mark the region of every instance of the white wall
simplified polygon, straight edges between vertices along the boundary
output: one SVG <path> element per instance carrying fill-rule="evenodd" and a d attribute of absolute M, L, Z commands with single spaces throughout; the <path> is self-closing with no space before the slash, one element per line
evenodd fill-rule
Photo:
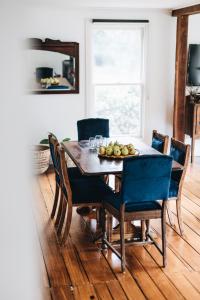
<path fill-rule="evenodd" d="M 189 17 L 189 21 L 188 36 L 188 44 L 200 44 L 200 31 L 199 33 L 200 25 L 200 14 L 196 14 Z M 196 156 L 200 156 L 200 140 L 196 140 L 195 145 L 195 154 Z M 186 140 L 189 144 L 190 142 L 190 138 L 188 137 L 187 136 Z"/>
<path fill-rule="evenodd" d="M 70 137 L 73 139 L 77 138 L 76 127 L 76 121 L 85 117 L 87 96 L 85 86 L 86 67 L 85 60 L 86 55 L 85 50 L 86 21 L 90 18 L 94 18 L 149 19 L 148 63 L 147 76 L 147 80 L 148 86 L 146 104 L 145 123 L 145 140 L 150 141 L 152 129 L 156 128 L 164 133 L 172 133 L 172 127 L 174 78 L 175 44 L 175 25 L 176 19 L 171 17 L 168 12 L 159 10 L 109 9 L 93 9 L 89 10 L 83 9 L 77 9 L 71 10 L 64 8 L 60 9 L 56 7 L 41 6 L 37 8 L 33 5 L 27 15 L 26 25 L 24 29 L 24 38 L 30 37 L 60 39 L 64 41 L 75 41 L 80 43 L 80 93 L 72 95 L 29 95 L 27 98 L 27 112 L 30 125 L 32 129 L 30 133 L 31 142 L 36 143 L 42 138 L 46 136 L 48 131 L 53 131 L 59 138 Z"/>

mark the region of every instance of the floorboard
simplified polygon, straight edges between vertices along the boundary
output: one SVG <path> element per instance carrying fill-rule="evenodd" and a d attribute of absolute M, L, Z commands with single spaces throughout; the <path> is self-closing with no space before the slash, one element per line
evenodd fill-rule
<path fill-rule="evenodd" d="M 157 250 L 152 244 L 144 247 L 137 247 L 131 246 L 126 248 L 126 265 L 127 267 L 125 275 L 120 272 L 120 260 L 109 250 L 101 251 L 98 244 L 93 243 L 88 227 L 95 227 L 94 222 L 86 224 L 74 209 L 72 223 L 69 236 L 66 247 L 60 247 L 57 240 L 53 222 L 49 217 L 51 212 L 54 194 L 55 184 L 55 179 L 52 170 L 38 177 L 33 184 L 35 193 L 34 210 L 34 214 L 38 239 L 41 276 L 41 281 L 43 288 L 43 300 L 86 300 L 95 299 L 108 300 L 112 299 L 121 300 L 168 299 L 200 299 L 200 158 L 196 158 L 194 164 L 189 166 L 184 186 L 182 200 L 182 207 L 184 227 L 184 235 L 180 237 L 176 216 L 176 212 L 175 201 L 172 201 L 170 206 L 174 217 L 175 226 L 173 228 L 167 223 L 167 247 L 168 263 L 166 268 L 161 268 L 162 260 L 161 256 Z M 151 222 L 152 230 L 156 237 L 159 244 L 160 242 L 160 224 L 157 220 Z"/>

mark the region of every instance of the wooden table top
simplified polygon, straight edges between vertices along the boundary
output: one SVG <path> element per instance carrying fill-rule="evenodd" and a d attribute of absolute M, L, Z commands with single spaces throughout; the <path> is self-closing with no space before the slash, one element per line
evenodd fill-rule
<path fill-rule="evenodd" d="M 118 174 L 122 173 L 123 163 L 123 159 L 107 159 L 98 157 L 97 151 L 92 151 L 87 147 L 81 147 L 77 141 L 71 141 L 67 142 L 63 142 L 62 144 L 64 148 L 66 153 L 67 153 L 74 163 L 80 170 L 83 174 L 88 176 L 97 175 Z M 130 138 L 128 139 L 124 138 L 119 140 L 119 142 L 124 143 L 132 143 L 141 155 L 148 154 L 146 155 L 157 154 L 162 154 L 145 143 L 144 143 L 138 139 L 134 138 Z M 174 160 L 172 166 L 173 170 L 182 170 L 184 167 L 175 161 Z"/>

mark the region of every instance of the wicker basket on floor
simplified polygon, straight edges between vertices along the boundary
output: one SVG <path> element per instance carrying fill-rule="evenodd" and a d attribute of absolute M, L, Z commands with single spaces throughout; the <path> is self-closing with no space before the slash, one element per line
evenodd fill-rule
<path fill-rule="evenodd" d="M 41 145 L 38 145 L 34 146 L 33 153 L 33 158 L 34 172 L 37 174 L 42 174 L 47 171 L 48 167 L 49 167 L 50 155 L 50 151 L 49 146 L 40 144 Z"/>

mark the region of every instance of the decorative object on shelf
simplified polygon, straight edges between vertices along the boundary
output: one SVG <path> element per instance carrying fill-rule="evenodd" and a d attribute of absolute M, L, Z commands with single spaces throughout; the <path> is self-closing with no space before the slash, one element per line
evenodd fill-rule
<path fill-rule="evenodd" d="M 30 50 L 27 54 L 27 80 L 28 88 L 32 93 L 37 94 L 54 94 L 75 93 L 79 93 L 79 44 L 75 42 L 63 42 L 59 40 L 45 39 L 44 41 L 40 39 L 34 38 L 29 38 L 28 41 L 28 49 Z"/>
<path fill-rule="evenodd" d="M 42 174 L 47 171 L 48 167 L 49 167 L 50 153 L 49 146 L 47 145 L 43 145 L 42 144 L 34 146 L 33 153 L 33 160 L 34 170 L 37 175 Z"/>
<path fill-rule="evenodd" d="M 187 86 L 186 89 L 190 97 L 190 102 L 193 103 L 200 103 L 200 85 L 196 86 Z"/>

